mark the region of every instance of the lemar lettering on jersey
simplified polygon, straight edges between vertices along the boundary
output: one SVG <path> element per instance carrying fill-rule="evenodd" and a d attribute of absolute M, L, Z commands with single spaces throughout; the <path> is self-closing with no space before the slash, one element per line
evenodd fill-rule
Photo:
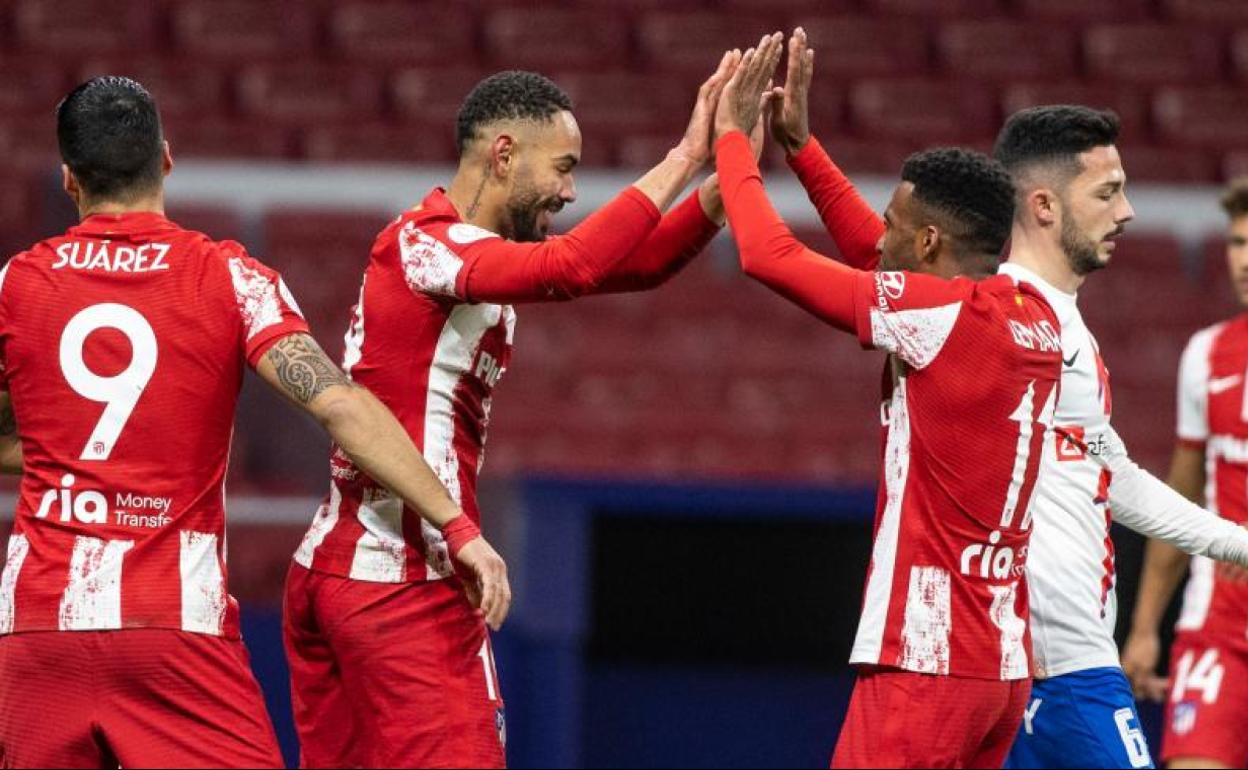
<path fill-rule="evenodd" d="M 1060 336 L 1048 321 L 1043 321 L 1033 324 L 1027 324 L 1014 320 L 1008 320 L 1014 342 L 1025 348 L 1042 352 L 1051 352 L 1060 351 Z"/>
<path fill-rule="evenodd" d="M 68 268 L 78 270 L 133 273 L 144 273 L 170 270 L 170 266 L 164 261 L 171 248 L 169 244 L 151 243 L 136 247 L 113 244 L 109 241 L 76 241 L 65 243 L 58 247 L 56 252 L 59 259 L 51 267 L 55 270 Z"/>
<path fill-rule="evenodd" d="M 71 474 L 66 474 L 61 481 L 61 488 L 46 491 L 41 502 L 35 518 L 46 519 L 57 507 L 61 523 L 76 520 L 84 524 L 109 524 L 110 510 L 107 498 L 103 493 L 93 490 L 78 491 L 74 489 L 77 479 Z M 124 526 L 150 528 L 161 528 L 173 522 L 170 514 L 174 502 L 171 498 L 146 496 L 130 493 L 118 493 L 115 498 L 116 510 L 112 511 L 113 524 Z"/>

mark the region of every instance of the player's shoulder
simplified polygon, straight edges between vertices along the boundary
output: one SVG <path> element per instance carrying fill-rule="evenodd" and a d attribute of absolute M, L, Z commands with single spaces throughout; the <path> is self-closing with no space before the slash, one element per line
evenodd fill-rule
<path fill-rule="evenodd" d="M 1200 329 L 1189 338 L 1187 346 L 1188 350 L 1203 350 L 1207 352 L 1218 340 L 1228 336 L 1233 336 L 1239 338 L 1248 338 L 1248 313 L 1233 319 L 1225 320 Z"/>

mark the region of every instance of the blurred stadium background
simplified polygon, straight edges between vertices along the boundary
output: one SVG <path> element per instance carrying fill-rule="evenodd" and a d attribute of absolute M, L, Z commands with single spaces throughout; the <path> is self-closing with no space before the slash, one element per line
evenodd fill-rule
<path fill-rule="evenodd" d="M 1141 463 L 1164 475 L 1172 439 L 1174 379 L 1180 350 L 1192 331 L 1236 311 L 1224 278 L 1216 184 L 1248 169 L 1248 2 L 1238 0 L 618 0 L 408 2 L 402 0 L 0 0 L 0 247 L 8 255 L 71 224 L 75 215 L 60 189 L 52 107 L 73 84 L 96 74 L 131 74 L 156 94 L 178 167 L 170 181 L 169 214 L 182 225 L 238 241 L 283 273 L 325 347 L 337 357 L 372 239 L 387 220 L 450 177 L 456 108 L 479 77 L 502 68 L 534 68 L 570 92 L 586 139 L 580 201 L 561 216 L 566 228 L 657 160 L 680 134 L 696 85 L 727 47 L 746 47 L 764 32 L 804 24 L 818 53 L 813 130 L 878 205 L 884 203 L 906 153 L 938 142 L 988 148 L 1005 114 L 1031 104 L 1071 100 L 1117 110 L 1126 124 L 1122 147 L 1138 215 L 1109 272 L 1093 279 L 1080 300 L 1113 374 L 1117 425 Z M 721 237 L 705 257 L 659 292 L 520 309 L 516 359 L 501 388 L 484 471 L 486 526 L 513 566 L 519 603 L 498 644 L 513 766 L 827 766 L 852 679 L 845 665 L 868 558 L 878 440 L 879 358 L 740 277 L 730 239 Z M 327 484 L 326 443 L 319 431 L 249 382 L 241 406 L 231 476 L 230 581 L 246 612 L 248 640 L 290 760 L 295 758 L 280 640 L 280 598 L 286 564 Z M 835 253 L 781 160 L 769 156 L 769 184 L 789 220 L 811 245 Z M 1131 607 L 1141 543 L 1118 532 L 1121 605 Z"/>

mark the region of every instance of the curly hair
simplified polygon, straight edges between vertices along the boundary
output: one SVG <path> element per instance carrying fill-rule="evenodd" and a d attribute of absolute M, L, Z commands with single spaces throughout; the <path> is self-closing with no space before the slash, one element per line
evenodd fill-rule
<path fill-rule="evenodd" d="M 61 101 L 56 110 L 58 144 L 62 158 L 88 196 L 95 198 L 127 198 L 150 191 L 159 185 L 162 177 L 163 131 L 154 99 L 144 87 L 132 79 L 116 76 L 101 76 L 82 83 Z"/>
<path fill-rule="evenodd" d="M 1008 118 L 995 143 L 994 156 L 1009 172 L 1016 175 L 1025 168 L 1040 165 L 1059 167 L 1069 173 L 1078 173 L 1082 168 L 1078 156 L 1092 149 L 1116 144 L 1122 125 L 1117 114 L 1110 110 L 1099 110 L 1077 105 L 1047 105 L 1021 110 Z"/>
<path fill-rule="evenodd" d="M 981 153 L 959 148 L 938 148 L 911 155 L 904 163 L 901 180 L 914 184 L 913 198 L 918 202 L 944 218 L 948 226 L 967 252 L 999 255 L 1010 236 L 1015 208 L 1015 189 L 1011 176 L 1000 163 Z"/>
<path fill-rule="evenodd" d="M 521 119 L 545 121 L 560 111 L 571 111 L 572 103 L 570 97 L 551 80 L 537 73 L 513 70 L 496 73 L 479 82 L 467 96 L 458 113 L 456 139 L 461 156 L 471 141 L 478 137 L 481 127 L 500 121 Z"/>

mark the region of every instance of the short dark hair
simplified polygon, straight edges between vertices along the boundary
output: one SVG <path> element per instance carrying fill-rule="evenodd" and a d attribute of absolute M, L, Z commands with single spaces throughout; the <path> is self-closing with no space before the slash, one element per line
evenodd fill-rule
<path fill-rule="evenodd" d="M 481 127 L 500 121 L 522 119 L 541 121 L 549 120 L 555 113 L 572 110 L 572 101 L 568 95 L 547 77 L 531 72 L 512 70 L 497 73 L 486 78 L 476 85 L 467 96 L 458 113 L 456 138 L 459 151 L 462 155 L 471 141 L 476 138 Z"/>
<path fill-rule="evenodd" d="M 957 148 L 938 148 L 910 155 L 902 168 L 902 180 L 914 184 L 913 198 L 946 218 L 964 249 L 977 254 L 1000 255 L 1011 233 L 1015 209 L 1015 188 L 1011 176 L 1000 163 L 979 152 Z"/>
<path fill-rule="evenodd" d="M 1231 181 L 1220 199 L 1221 206 L 1229 218 L 1233 220 L 1248 215 L 1248 177 L 1240 177 Z"/>
<path fill-rule="evenodd" d="M 1036 165 L 1054 165 L 1076 174 L 1082 169 L 1078 156 L 1092 149 L 1115 144 L 1120 133 L 1121 123 L 1117 114 L 1110 110 L 1099 110 L 1077 105 L 1049 105 L 1024 109 L 1009 117 L 997 138 L 993 155 L 1011 173 L 1016 175 L 1025 168 Z"/>
<path fill-rule="evenodd" d="M 148 90 L 132 79 L 116 76 L 101 76 L 81 84 L 66 96 L 57 107 L 57 135 L 61 156 L 88 197 L 127 199 L 157 188 L 162 180 L 163 131 L 155 102 Z"/>

